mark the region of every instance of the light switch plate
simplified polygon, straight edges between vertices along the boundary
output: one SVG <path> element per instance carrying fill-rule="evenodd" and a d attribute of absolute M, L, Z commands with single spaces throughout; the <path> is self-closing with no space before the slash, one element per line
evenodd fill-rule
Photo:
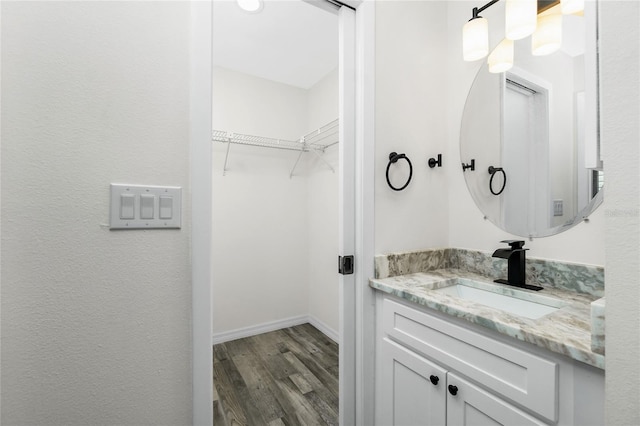
<path fill-rule="evenodd" d="M 563 216 L 563 200 L 561 199 L 555 199 L 557 200 L 553 200 L 553 215 L 556 216 Z"/>
<path fill-rule="evenodd" d="M 181 229 L 181 187 L 129 185 L 125 184 L 110 184 L 111 197 L 110 214 L 110 229 Z M 133 218 L 129 220 L 131 208 L 128 204 L 124 209 L 127 213 L 123 218 L 123 208 L 121 204 L 124 199 L 129 203 L 133 195 Z M 162 196 L 163 202 L 162 216 L 166 219 L 161 219 L 160 200 Z M 166 205 L 172 207 L 168 215 Z"/>

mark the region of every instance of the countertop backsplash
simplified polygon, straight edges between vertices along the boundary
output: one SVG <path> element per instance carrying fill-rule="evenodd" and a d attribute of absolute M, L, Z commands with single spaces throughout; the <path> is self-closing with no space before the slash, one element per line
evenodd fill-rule
<path fill-rule="evenodd" d="M 387 254 L 375 256 L 375 278 L 383 278 L 442 269 L 455 269 L 478 274 L 494 279 L 507 277 L 507 259 L 492 258 L 490 252 L 485 252 L 454 248 L 444 248 Z M 596 266 L 527 257 L 526 264 L 526 278 L 528 284 L 552 287 L 568 291 L 573 291 L 597 297 L 604 297 L 604 267 Z"/>

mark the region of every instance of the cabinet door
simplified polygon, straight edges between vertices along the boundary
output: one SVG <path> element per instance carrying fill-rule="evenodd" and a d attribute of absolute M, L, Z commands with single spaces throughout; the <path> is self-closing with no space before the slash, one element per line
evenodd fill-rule
<path fill-rule="evenodd" d="M 446 370 L 420 356 L 385 338 L 382 342 L 380 350 L 381 361 L 378 406 L 376 424 L 390 426 L 444 425 L 446 420 Z"/>
<path fill-rule="evenodd" d="M 543 422 L 523 412 L 490 393 L 449 372 L 446 380 L 449 387 L 447 394 L 447 426 L 481 426 L 514 425 L 522 426 L 537 425 L 546 425 Z"/>

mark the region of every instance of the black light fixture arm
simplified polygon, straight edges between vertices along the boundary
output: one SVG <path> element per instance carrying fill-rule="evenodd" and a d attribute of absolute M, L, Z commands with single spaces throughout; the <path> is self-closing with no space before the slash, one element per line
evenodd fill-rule
<path fill-rule="evenodd" d="M 560 0 L 537 0 L 537 8 L 538 14 L 560 3 Z M 501 0 L 492 0 L 480 8 L 474 7 L 472 11 L 472 16 L 471 20 L 475 19 L 480 17 L 479 14 L 490 7 L 496 3 Z"/>
<path fill-rule="evenodd" d="M 470 19 L 475 19 L 479 17 L 479 13 L 480 13 L 490 7 L 494 4 L 498 2 L 500 0 L 492 0 L 483 6 L 479 8 L 473 8 L 472 14 L 472 18 Z"/>

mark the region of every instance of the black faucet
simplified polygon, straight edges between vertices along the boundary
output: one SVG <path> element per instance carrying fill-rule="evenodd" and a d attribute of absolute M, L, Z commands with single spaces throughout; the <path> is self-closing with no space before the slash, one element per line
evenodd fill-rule
<path fill-rule="evenodd" d="M 494 280 L 494 282 L 505 284 L 537 291 L 542 290 L 542 287 L 533 285 L 526 284 L 526 269 L 525 254 L 527 249 L 523 248 L 525 242 L 521 240 L 504 240 L 500 242 L 509 244 L 510 248 L 504 248 L 498 249 L 493 253 L 492 257 L 503 258 L 508 260 L 508 276 L 507 280 L 501 279 Z"/>

